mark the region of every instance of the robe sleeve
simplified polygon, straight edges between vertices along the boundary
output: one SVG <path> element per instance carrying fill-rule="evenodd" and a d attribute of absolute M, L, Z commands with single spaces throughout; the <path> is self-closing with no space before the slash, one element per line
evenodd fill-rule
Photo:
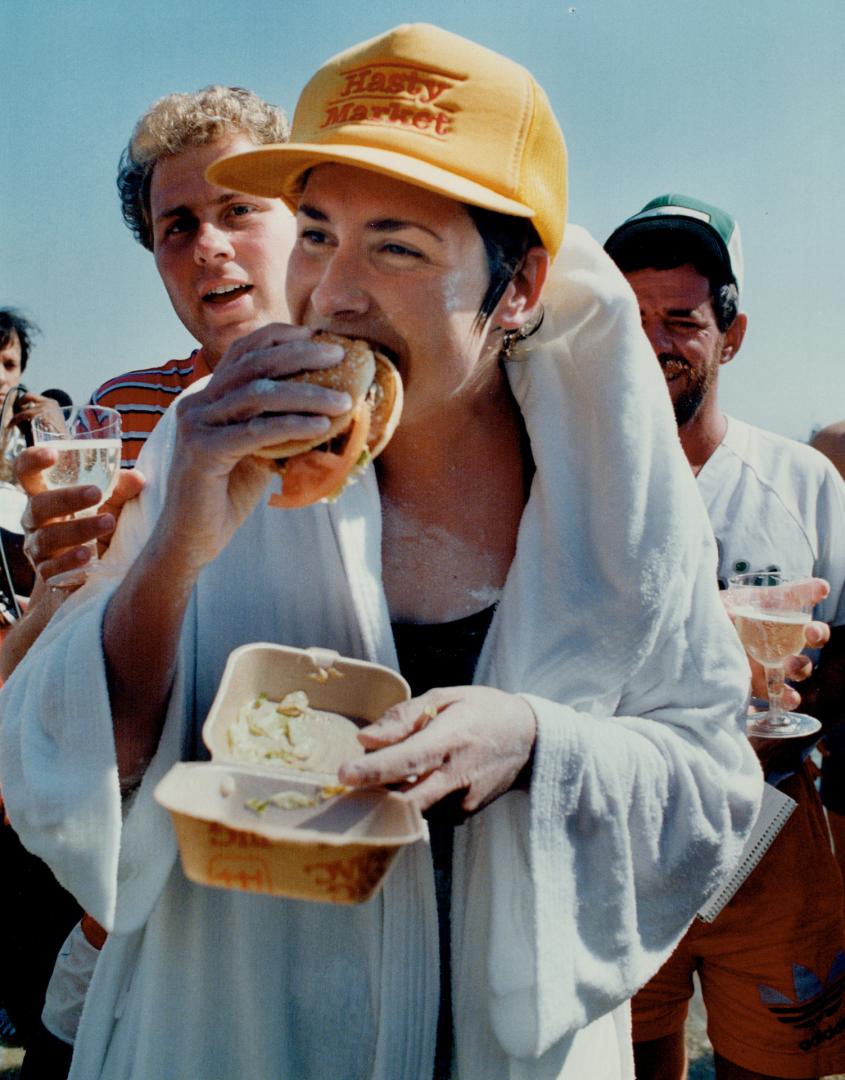
<path fill-rule="evenodd" d="M 668 616 L 651 657 L 626 684 L 611 715 L 608 702 L 596 702 L 589 711 L 525 693 L 537 717 L 538 733 L 530 794 L 513 792 L 486 809 L 478 862 L 469 879 L 466 925 L 471 925 L 479 889 L 488 890 L 487 969 L 491 1024 L 502 1047 L 515 1058 L 538 1058 L 554 1045 L 621 1004 L 652 976 L 672 951 L 697 911 L 735 865 L 757 812 L 762 790 L 761 768 L 742 730 L 747 696 L 747 666 L 707 573 L 701 574 L 687 611 Z"/>
<path fill-rule="evenodd" d="M 140 465 L 149 483 L 140 497 L 124 507 L 116 535 L 97 575 L 67 600 L 7 682 L 0 697 L 0 781 L 10 821 L 25 846 L 50 866 L 59 882 L 107 929 L 141 925 L 176 851 L 166 813 L 149 799 L 122 798 L 119 784 L 102 639 L 103 617 L 110 598 L 155 526 L 175 430 L 167 415 L 147 442 Z M 184 709 L 184 655 L 181 661 L 160 746 L 141 786 L 148 789 L 179 755 Z M 118 916 L 118 892 L 124 915 Z"/>

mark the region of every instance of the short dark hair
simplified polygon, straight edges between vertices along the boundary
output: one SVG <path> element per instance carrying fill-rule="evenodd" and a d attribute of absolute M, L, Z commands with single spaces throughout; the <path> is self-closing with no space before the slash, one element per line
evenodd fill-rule
<path fill-rule="evenodd" d="M 531 219 L 507 215 L 472 205 L 464 204 L 483 241 L 490 274 L 490 279 L 477 316 L 479 324 L 483 324 L 493 312 L 509 283 L 521 269 L 527 253 L 532 247 L 544 246 Z"/>
<path fill-rule="evenodd" d="M 716 322 L 720 332 L 725 333 L 734 322 L 739 311 L 739 296 L 736 284 L 728 278 L 723 264 L 715 258 L 711 249 L 697 239 L 694 233 L 677 229 L 632 231 L 613 245 L 611 254 L 619 269 L 625 274 L 644 269 L 666 270 L 689 264 L 708 280 Z"/>
<path fill-rule="evenodd" d="M 25 317 L 13 308 L 0 309 L 0 348 L 5 348 L 11 341 L 13 333 L 17 335 L 20 344 L 21 354 L 21 372 L 25 369 L 28 360 L 33 338 L 40 331 L 37 325 L 31 320 Z"/>

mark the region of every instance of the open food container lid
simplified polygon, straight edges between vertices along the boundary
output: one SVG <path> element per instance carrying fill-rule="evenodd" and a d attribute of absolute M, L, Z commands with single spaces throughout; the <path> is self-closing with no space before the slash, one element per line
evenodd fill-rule
<path fill-rule="evenodd" d="M 211 763 L 177 763 L 156 787 L 155 797 L 172 815 L 185 875 L 197 883 L 301 899 L 354 904 L 368 899 L 380 888 L 401 847 L 426 837 L 427 830 L 419 810 L 389 789 L 348 790 L 337 785 L 338 764 L 363 751 L 354 735 L 359 727 L 378 718 L 391 706 L 411 696 L 407 683 L 393 670 L 317 648 L 301 649 L 257 642 L 232 651 L 203 729 L 203 738 L 212 755 Z"/>
<path fill-rule="evenodd" d="M 256 643 L 238 647 L 229 656 L 215 697 L 203 727 L 203 739 L 214 761 L 237 760 L 245 764 L 244 745 L 239 743 L 236 722 L 240 713 L 246 711 L 248 717 L 259 712 L 258 702 L 282 703 L 289 694 L 306 694 L 309 708 L 323 715 L 307 717 L 309 730 L 304 737 L 313 743 L 313 753 L 298 761 L 256 756 L 248 763 L 265 766 L 276 772 L 286 763 L 297 770 L 334 778 L 341 762 L 364 752 L 356 738 L 356 729 L 378 719 L 391 706 L 410 697 L 409 685 L 398 673 L 384 666 L 341 656 L 337 652 L 318 648 L 301 649 L 266 643 Z M 295 722 L 301 718 L 295 715 L 282 717 Z"/>

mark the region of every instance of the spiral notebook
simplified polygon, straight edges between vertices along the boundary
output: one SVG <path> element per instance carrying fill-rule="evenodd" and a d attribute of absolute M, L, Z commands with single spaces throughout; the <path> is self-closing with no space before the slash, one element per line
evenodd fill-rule
<path fill-rule="evenodd" d="M 773 786 L 767 783 L 764 788 L 760 811 L 744 848 L 738 865 L 726 881 L 697 913 L 697 918 L 708 923 L 713 922 L 757 865 L 796 807 L 796 802 Z"/>

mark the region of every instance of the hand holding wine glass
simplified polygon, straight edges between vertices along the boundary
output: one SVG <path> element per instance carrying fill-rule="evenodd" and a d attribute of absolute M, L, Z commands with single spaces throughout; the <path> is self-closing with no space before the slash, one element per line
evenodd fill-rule
<path fill-rule="evenodd" d="M 116 410 L 98 406 L 84 405 L 51 408 L 33 419 L 33 435 L 36 445 L 49 446 L 57 455 L 56 463 L 44 471 L 43 480 L 48 490 L 83 485 L 94 485 L 100 489 L 101 497 L 96 505 L 78 513 L 73 517 L 93 515 L 110 496 L 119 474 L 121 453 L 120 432 L 120 417 Z M 84 566 L 50 577 L 49 585 L 61 588 L 75 588 L 98 568 L 96 541 L 90 541 L 91 558 Z"/>
<path fill-rule="evenodd" d="M 730 606 L 737 632 L 747 653 L 765 668 L 769 707 L 765 713 L 755 714 L 749 718 L 746 729 L 749 736 L 772 738 L 788 738 L 812 734 L 820 730 L 821 725 L 815 718 L 799 713 L 784 711 L 782 700 L 785 688 L 784 665 L 788 657 L 799 654 L 805 646 L 805 631 L 812 617 L 813 599 L 809 580 L 792 578 L 778 572 L 760 571 L 731 577 L 729 581 Z"/>

